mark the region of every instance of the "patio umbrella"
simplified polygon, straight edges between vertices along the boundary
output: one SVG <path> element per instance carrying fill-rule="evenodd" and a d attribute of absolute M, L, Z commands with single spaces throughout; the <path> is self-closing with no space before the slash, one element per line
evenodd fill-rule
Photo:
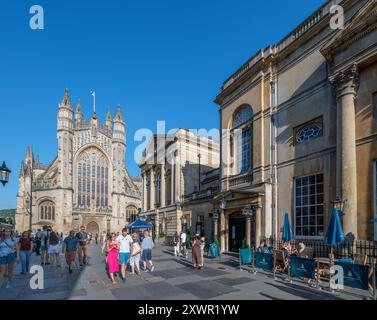
<path fill-rule="evenodd" d="M 333 255 L 334 249 L 334 247 L 337 247 L 340 243 L 344 241 L 344 234 L 342 228 L 338 211 L 335 207 L 333 209 L 329 225 L 326 234 L 324 241 L 325 243 L 326 244 L 331 246 L 330 261 L 330 266 L 332 266 L 334 257 Z"/>
<path fill-rule="evenodd" d="M 285 213 L 284 221 L 283 232 L 282 239 L 284 242 L 292 240 L 293 236 L 291 224 L 290 222 L 288 213 Z"/>
<path fill-rule="evenodd" d="M 327 230 L 326 235 L 324 240 L 325 244 L 330 245 L 333 249 L 333 247 L 337 247 L 340 243 L 344 241 L 344 235 L 338 212 L 337 208 L 333 208 L 331 217 L 329 225 Z"/>

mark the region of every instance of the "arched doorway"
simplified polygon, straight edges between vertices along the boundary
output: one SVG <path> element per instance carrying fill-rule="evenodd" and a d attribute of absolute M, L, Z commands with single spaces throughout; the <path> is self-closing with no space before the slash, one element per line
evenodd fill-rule
<path fill-rule="evenodd" d="M 98 233 L 99 235 L 99 227 L 97 223 L 93 221 L 91 222 L 87 225 L 87 232 L 90 233 L 94 234 Z"/>
<path fill-rule="evenodd" d="M 243 247 L 242 246 L 242 242 L 245 238 L 245 215 L 244 217 L 240 211 L 229 216 L 229 251 L 231 251 L 238 252 L 239 248 Z"/>

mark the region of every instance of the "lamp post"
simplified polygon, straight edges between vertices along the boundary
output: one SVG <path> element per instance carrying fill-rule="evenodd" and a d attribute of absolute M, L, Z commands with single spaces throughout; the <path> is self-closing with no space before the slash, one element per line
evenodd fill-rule
<path fill-rule="evenodd" d="M 2 165 L 0 168 L 0 181 L 4 187 L 6 183 L 8 183 L 11 170 L 8 169 L 4 161 Z"/>
<path fill-rule="evenodd" d="M 333 207 L 337 209 L 340 215 L 345 215 L 345 209 L 347 201 L 347 199 L 343 199 L 339 196 L 337 196 L 335 200 L 331 202 L 333 205 Z"/>

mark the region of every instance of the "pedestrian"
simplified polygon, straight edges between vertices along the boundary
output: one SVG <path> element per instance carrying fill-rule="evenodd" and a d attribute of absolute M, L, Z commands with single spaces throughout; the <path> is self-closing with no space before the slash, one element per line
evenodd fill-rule
<path fill-rule="evenodd" d="M 187 248 L 186 249 L 187 234 L 185 232 L 181 232 L 180 239 L 180 248 L 183 255 L 187 260 L 188 255 Z"/>
<path fill-rule="evenodd" d="M 98 235 L 99 237 L 98 233 L 95 233 L 95 242 L 97 246 L 98 244 Z"/>
<path fill-rule="evenodd" d="M 103 231 L 102 238 L 102 243 L 106 243 L 107 235 L 106 231 Z"/>
<path fill-rule="evenodd" d="M 21 273 L 22 275 L 29 272 L 29 266 L 30 256 L 32 252 L 33 247 L 33 243 L 29 232 L 25 231 L 26 232 L 23 232 L 21 237 L 18 243 L 19 247 L 19 253 L 21 264 Z"/>
<path fill-rule="evenodd" d="M 131 252 L 130 263 L 132 271 L 131 274 L 135 274 L 135 269 L 137 274 L 140 274 L 140 256 L 141 250 L 140 241 L 139 243 L 138 237 L 136 233 L 133 233 L 132 236 Z"/>
<path fill-rule="evenodd" d="M 41 245 L 40 249 L 41 257 L 41 265 L 49 265 L 49 257 L 48 250 L 49 242 L 50 230 L 47 225 L 43 226 L 43 230 L 41 233 Z"/>
<path fill-rule="evenodd" d="M 115 273 L 119 272 L 119 260 L 118 256 L 119 252 L 119 244 L 116 240 L 116 234 L 114 231 L 110 236 L 108 240 L 107 239 L 106 249 L 108 253 L 107 256 L 107 261 L 109 274 L 113 285 L 117 284 L 116 283 L 114 276 Z"/>
<path fill-rule="evenodd" d="M 12 236 L 12 230 L 8 227 L 3 230 L 3 234 L 0 240 L 0 288 L 4 273 L 6 267 L 7 271 L 8 278 L 6 286 L 8 290 L 11 286 L 13 275 L 14 264 L 19 261 L 19 247 L 16 238 Z"/>
<path fill-rule="evenodd" d="M 79 247 L 79 240 L 75 235 L 75 231 L 71 230 L 68 236 L 64 239 L 62 247 L 62 254 L 65 254 L 65 257 L 67 265 L 68 265 L 69 273 L 72 273 L 72 265 L 75 261 L 77 252 Z"/>
<path fill-rule="evenodd" d="M 173 237 L 174 254 L 175 256 L 179 256 L 180 246 L 180 239 L 178 233 L 179 232 L 175 232 L 174 236 Z"/>
<path fill-rule="evenodd" d="M 152 250 L 154 245 L 153 240 L 150 235 L 148 230 L 144 230 L 144 237 L 141 246 L 142 253 L 141 258 L 142 258 L 144 271 L 148 271 L 147 265 L 149 264 L 150 268 L 149 270 L 152 272 L 154 271 L 154 266 L 152 260 Z"/>
<path fill-rule="evenodd" d="M 206 237 L 202 236 L 200 238 L 201 243 L 200 247 L 201 257 L 201 263 L 200 267 L 203 267 L 204 265 L 204 254 L 205 242 L 205 238 Z"/>
<path fill-rule="evenodd" d="M 83 226 L 80 227 L 80 232 L 77 233 L 76 236 L 79 240 L 80 241 L 79 244 L 78 254 L 79 256 L 80 266 L 86 265 L 87 263 L 87 246 L 89 239 L 87 231 L 86 233 L 86 228 Z"/>
<path fill-rule="evenodd" d="M 55 231 L 51 231 L 49 238 L 48 253 L 50 256 L 50 261 L 53 266 L 60 266 L 59 255 L 60 255 L 60 251 L 59 238 L 56 232 Z"/>
<path fill-rule="evenodd" d="M 119 244 L 119 262 L 121 266 L 121 275 L 124 283 L 126 280 L 126 268 L 128 264 L 130 259 L 131 253 L 130 249 L 132 241 L 132 237 L 128 234 L 126 227 L 122 230 L 122 234 L 117 237 L 116 240 Z"/>
<path fill-rule="evenodd" d="M 34 239 L 36 254 L 37 256 L 41 255 L 40 251 L 41 245 L 41 233 L 42 233 L 41 229 L 37 229 L 37 232 Z"/>
<path fill-rule="evenodd" d="M 199 234 L 196 234 L 192 242 L 192 261 L 194 270 L 196 268 L 201 269 L 202 262 L 201 255 L 201 251 L 200 249 L 202 242 L 201 242 Z"/>

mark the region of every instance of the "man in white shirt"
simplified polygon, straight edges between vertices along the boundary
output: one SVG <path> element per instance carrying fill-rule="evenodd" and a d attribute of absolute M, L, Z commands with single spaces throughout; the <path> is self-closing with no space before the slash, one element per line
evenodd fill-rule
<path fill-rule="evenodd" d="M 185 232 L 181 232 L 180 239 L 180 244 L 183 255 L 187 258 L 186 241 L 187 236 Z"/>
<path fill-rule="evenodd" d="M 119 244 L 120 245 L 119 254 L 119 262 L 121 266 L 121 273 L 123 281 L 125 282 L 126 278 L 126 267 L 129 262 L 130 256 L 130 246 L 132 242 L 132 237 L 128 234 L 127 229 L 124 228 L 122 231 L 122 234 L 117 237 L 116 240 Z"/>

